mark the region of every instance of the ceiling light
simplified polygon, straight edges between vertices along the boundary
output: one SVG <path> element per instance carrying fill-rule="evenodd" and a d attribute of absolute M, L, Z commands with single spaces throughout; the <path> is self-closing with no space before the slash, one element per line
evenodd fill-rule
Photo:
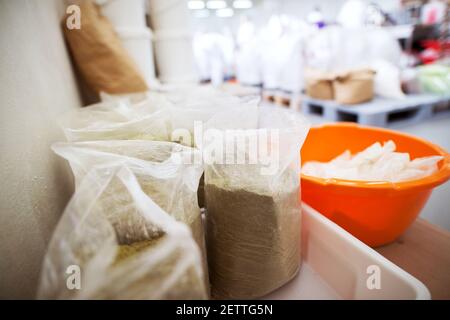
<path fill-rule="evenodd" d="M 210 9 L 223 9 L 227 7 L 227 5 L 226 1 L 222 0 L 209 0 L 206 4 L 207 8 Z"/>
<path fill-rule="evenodd" d="M 216 11 L 216 15 L 217 17 L 226 18 L 231 17 L 235 14 L 234 13 L 233 9 L 229 8 L 225 8 L 217 10 Z"/>
<path fill-rule="evenodd" d="M 233 7 L 236 9 L 248 9 L 252 7 L 253 5 L 252 1 L 250 0 L 236 0 L 234 1 L 233 2 Z"/>
<path fill-rule="evenodd" d="M 201 0 L 191 0 L 189 1 L 188 2 L 188 8 L 192 10 L 197 10 L 206 8 L 205 7 L 205 3 Z"/>

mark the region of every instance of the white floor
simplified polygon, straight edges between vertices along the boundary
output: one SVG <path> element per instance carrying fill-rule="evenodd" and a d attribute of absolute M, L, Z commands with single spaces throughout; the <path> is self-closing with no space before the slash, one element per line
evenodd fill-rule
<path fill-rule="evenodd" d="M 396 130 L 415 135 L 428 140 L 450 152 L 450 116 L 437 119 L 431 119 L 419 124 L 411 125 L 405 127 L 397 128 Z M 448 230 L 450 230 L 450 181 L 449 181 L 434 190 L 430 198 L 420 216 L 428 221 Z M 313 125 L 317 124 L 326 123 L 321 116 L 307 116 Z M 264 102 L 263 105 L 268 107 L 275 105 Z"/>
<path fill-rule="evenodd" d="M 422 212 L 421 217 L 450 231 L 450 181 L 449 181 L 434 190 L 428 202 Z M 418 136 L 428 140 L 442 147 L 448 152 L 450 152 L 450 117 L 428 120 L 422 123 L 399 129 L 404 132 Z"/>

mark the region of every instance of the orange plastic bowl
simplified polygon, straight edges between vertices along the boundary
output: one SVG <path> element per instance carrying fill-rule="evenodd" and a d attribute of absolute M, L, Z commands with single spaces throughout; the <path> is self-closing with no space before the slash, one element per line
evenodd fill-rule
<path fill-rule="evenodd" d="M 356 153 L 376 142 L 395 141 L 398 152 L 408 152 L 412 158 L 436 155 L 444 156 L 443 160 L 438 163 L 439 169 L 436 173 L 425 178 L 398 183 L 384 182 L 371 182 L 334 179 L 325 179 L 302 175 L 301 186 L 301 194 L 302 200 L 367 244 L 374 247 L 390 243 L 398 237 L 409 227 L 419 214 L 431 194 L 433 188 L 447 181 L 450 175 L 450 155 L 439 147 L 417 137 L 390 130 L 373 127 L 362 126 L 352 123 L 336 123 L 311 128 L 301 152 L 302 162 L 313 161 L 329 161 L 346 150 Z"/>

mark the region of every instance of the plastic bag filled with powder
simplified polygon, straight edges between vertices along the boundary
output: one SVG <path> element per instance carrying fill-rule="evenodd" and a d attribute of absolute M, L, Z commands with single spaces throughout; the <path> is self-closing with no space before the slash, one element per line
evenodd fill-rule
<path fill-rule="evenodd" d="M 167 100 L 171 102 L 172 106 L 169 106 L 172 132 L 171 139 L 185 145 L 202 148 L 201 141 L 197 141 L 201 134 L 198 134 L 200 128 L 199 125 L 206 126 L 207 123 L 212 122 L 224 129 L 255 129 L 257 125 L 257 119 L 259 98 L 255 97 L 245 98 L 240 98 L 211 87 L 193 87 L 193 88 L 182 90 L 177 90 L 166 93 Z"/>
<path fill-rule="evenodd" d="M 61 125 L 68 141 L 83 141 L 125 139 L 123 140 L 138 139 L 165 141 L 169 141 L 170 137 L 170 115 L 166 105 L 163 101 L 154 99 L 147 99 L 138 103 L 132 103 L 125 99 L 119 99 L 116 101 L 109 101 L 92 105 L 64 115 L 60 120 Z"/>
<path fill-rule="evenodd" d="M 387 140 L 383 145 L 379 142 L 374 143 L 363 150 L 353 155 L 347 150 L 330 161 L 326 162 L 310 161 L 303 164 L 303 174 L 328 179 L 338 179 L 368 181 L 386 181 L 394 183 L 424 178 L 438 171 L 438 163 L 444 158 L 441 156 L 429 156 L 412 159 L 409 153 L 396 151 L 397 145 L 391 140 Z"/>
<path fill-rule="evenodd" d="M 231 131 L 212 130 L 209 139 L 205 133 L 205 183 L 207 210 L 206 215 L 206 230 L 209 273 L 212 289 L 212 297 L 219 299 L 251 299 L 263 296 L 280 287 L 294 277 L 298 272 L 301 260 L 300 247 L 300 149 L 309 129 L 309 124 L 298 115 L 278 110 L 265 110 L 260 112 L 259 129 Z"/>
<path fill-rule="evenodd" d="M 38 293 L 39 299 L 207 299 L 207 290 L 205 284 L 200 252 L 188 228 L 165 212 L 143 192 L 132 172 L 124 166 L 92 169 L 83 179 L 66 208 L 52 238 L 46 255 L 44 259 Z M 66 274 L 67 270 L 71 270 L 72 279 Z"/>
<path fill-rule="evenodd" d="M 204 232 L 200 209 L 197 200 L 197 190 L 203 170 L 201 163 L 196 163 L 199 151 L 195 149 L 171 142 L 136 140 L 110 140 L 108 141 L 92 141 L 68 143 L 56 143 L 51 147 L 56 153 L 68 161 L 74 174 L 76 187 L 80 184 L 86 174 L 94 167 L 106 167 L 118 164 L 124 164 L 134 173 L 142 189 L 154 202 L 178 221 L 185 223 L 191 228 L 193 235 L 203 254 L 203 261 L 206 268 L 206 254 Z"/>
<path fill-rule="evenodd" d="M 209 127 L 224 129 L 256 129 L 257 127 L 259 98 L 254 96 L 244 97 L 240 98 L 212 87 L 195 86 L 171 90 L 165 93 L 159 94 L 172 104 L 168 107 L 171 117 L 171 139 L 184 145 L 191 146 L 202 149 L 203 142 L 201 138 L 203 137 L 203 131 Z M 198 201 L 201 208 L 206 206 L 204 194 L 204 180 L 202 176 L 199 187 L 198 194 Z"/>

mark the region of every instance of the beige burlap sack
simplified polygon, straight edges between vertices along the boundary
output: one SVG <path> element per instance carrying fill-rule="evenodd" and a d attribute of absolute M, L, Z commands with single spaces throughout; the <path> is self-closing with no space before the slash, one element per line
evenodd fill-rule
<path fill-rule="evenodd" d="M 68 160 L 75 178 L 76 189 L 78 189 L 86 174 L 95 167 L 112 167 L 118 163 L 124 164 L 136 177 L 143 191 L 159 206 L 178 221 L 185 223 L 191 229 L 193 237 L 202 252 L 202 263 L 206 271 L 206 255 L 203 225 L 200 209 L 197 202 L 197 192 L 199 181 L 203 171 L 201 164 L 191 163 L 179 160 L 185 157 L 194 157 L 199 151 L 192 148 L 169 142 L 138 140 L 105 140 L 103 141 L 91 141 L 71 143 L 54 143 L 51 148 L 59 155 Z M 205 283 L 208 283 L 207 274 L 205 274 Z"/>
<path fill-rule="evenodd" d="M 138 70 L 136 65 L 123 46 L 112 25 L 105 17 L 101 15 L 98 7 L 91 0 L 80 0 L 75 3 L 80 7 L 81 17 L 81 22 L 80 29 L 68 29 L 66 22 L 70 15 L 66 15 L 62 21 L 63 31 L 71 52 L 79 70 L 89 87 L 97 93 L 102 92 L 118 94 L 125 93 L 141 92 L 149 89 L 143 77 Z"/>

